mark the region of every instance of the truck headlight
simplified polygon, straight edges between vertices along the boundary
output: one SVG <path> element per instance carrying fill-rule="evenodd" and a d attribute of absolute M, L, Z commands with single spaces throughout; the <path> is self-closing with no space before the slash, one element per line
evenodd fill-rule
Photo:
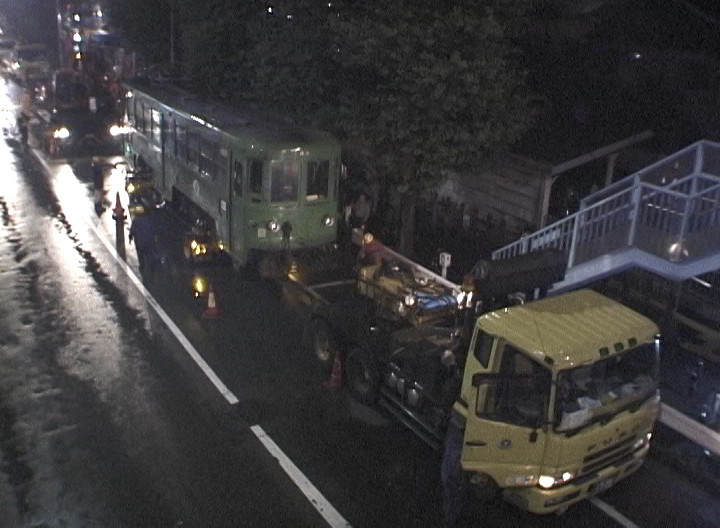
<path fill-rule="evenodd" d="M 277 221 L 273 219 L 274 220 L 270 220 L 267 224 L 267 229 L 271 231 L 272 232 L 278 232 L 280 229 L 280 223 Z"/>
<path fill-rule="evenodd" d="M 53 138 L 56 139 L 66 139 L 70 136 L 70 132 L 68 128 L 66 127 L 62 127 L 53 131 Z"/>
<path fill-rule="evenodd" d="M 334 216 L 328 215 L 324 215 L 321 221 L 322 226 L 331 227 L 335 224 L 335 220 Z"/>
<path fill-rule="evenodd" d="M 649 444 L 650 441 L 652 437 L 652 433 L 648 432 L 648 433 L 634 442 L 633 447 L 633 451 L 639 450 L 640 449 Z"/>
<path fill-rule="evenodd" d="M 574 478 L 574 474 L 570 472 L 565 472 L 559 476 L 543 475 L 539 476 L 537 483 L 541 487 L 545 489 L 549 489 L 563 484 L 573 479 Z"/>

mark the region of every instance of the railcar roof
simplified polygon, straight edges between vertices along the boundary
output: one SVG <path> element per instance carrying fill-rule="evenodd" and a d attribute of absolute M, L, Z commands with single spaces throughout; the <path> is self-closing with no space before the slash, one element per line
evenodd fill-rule
<path fill-rule="evenodd" d="M 133 80 L 125 83 L 127 89 L 141 92 L 157 100 L 178 113 L 232 135 L 260 135 L 268 140 L 287 141 L 296 141 L 306 143 L 324 142 L 329 143 L 338 143 L 332 134 L 307 127 L 299 126 L 249 107 L 243 108 L 233 105 L 219 103 L 169 84 L 153 83 L 140 80 Z"/>
<path fill-rule="evenodd" d="M 658 332 L 657 325 L 647 318 L 617 302 L 591 290 L 580 290 L 573 292 L 491 312 L 480 317 L 477 324 L 487 333 L 505 338 L 515 346 L 534 356 L 538 362 L 547 364 L 553 369 L 563 369 L 589 363 L 621 352 L 634 345 L 632 339 L 638 344 L 651 340 Z M 615 348 L 618 343 L 622 344 L 622 349 Z"/>

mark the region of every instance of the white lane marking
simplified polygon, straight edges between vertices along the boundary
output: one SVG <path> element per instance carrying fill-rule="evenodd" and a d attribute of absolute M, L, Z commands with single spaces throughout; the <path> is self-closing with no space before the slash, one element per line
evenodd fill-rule
<path fill-rule="evenodd" d="M 95 225 L 90 224 L 90 227 L 94 232 L 98 238 L 119 264 L 136 287 L 146 299 L 186 351 L 226 400 L 231 405 L 237 404 L 239 400 L 227 387 L 220 379 L 195 348 L 145 287 L 126 262 L 122 260 L 113 246 L 100 232 Z"/>
<path fill-rule="evenodd" d="M 601 500 L 596 497 L 589 499 L 591 503 L 602 511 L 625 528 L 640 528 L 636 524 L 626 517 L 619 512 L 613 507 Z"/>
<path fill-rule="evenodd" d="M 256 436 L 271 455 L 277 459 L 280 465 L 287 474 L 329 525 L 333 528 L 351 527 L 347 520 L 333 507 L 317 489 L 287 456 L 282 451 L 277 445 L 265 432 L 260 425 L 254 425 L 249 428 Z"/>
<path fill-rule="evenodd" d="M 186 351 L 230 405 L 234 405 L 239 402 L 238 398 L 229 390 L 186 337 L 145 287 L 125 261 L 120 257 L 115 248 L 90 219 L 89 215 L 85 220 L 87 225 L 104 245 L 139 291 L 146 299 Z M 52 174 L 52 169 L 47 162 L 38 155 L 33 148 L 32 153 L 44 167 L 48 174 Z"/>
<path fill-rule="evenodd" d="M 91 220 L 92 216 L 87 216 L 86 221 L 87 225 L 104 245 L 139 291 L 145 298 L 192 358 L 227 401 L 230 405 L 238 404 L 238 399 L 219 378 L 145 287 L 126 262 L 120 257 L 115 248 L 106 237 Z M 276 458 L 284 470 L 313 506 L 332 528 L 352 527 L 283 452 L 258 424 L 250 428 L 270 454 Z M 48 173 L 53 173 L 47 162 L 32 151 Z"/>

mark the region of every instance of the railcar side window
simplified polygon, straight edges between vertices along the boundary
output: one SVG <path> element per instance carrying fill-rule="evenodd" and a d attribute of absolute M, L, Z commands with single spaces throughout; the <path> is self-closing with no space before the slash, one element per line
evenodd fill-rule
<path fill-rule="evenodd" d="M 227 148 L 218 148 L 218 154 L 216 160 L 216 174 L 221 182 L 226 182 L 229 168 L 229 154 Z"/>
<path fill-rule="evenodd" d="M 155 142 L 159 144 L 161 140 L 162 122 L 162 115 L 160 111 L 154 110 L 151 110 L 152 124 L 152 138 Z"/>
<path fill-rule="evenodd" d="M 152 139 L 152 109 L 148 106 L 144 104 L 144 129 L 148 136 Z"/>
<path fill-rule="evenodd" d="M 135 101 L 135 111 L 137 127 L 138 131 L 144 132 L 145 130 L 144 108 L 144 104 L 136 98 Z"/>
<path fill-rule="evenodd" d="M 176 155 L 176 124 L 174 119 L 171 119 L 169 115 L 168 115 L 165 121 L 166 125 L 166 139 L 167 143 L 166 152 L 173 153 L 171 154 Z"/>
<path fill-rule="evenodd" d="M 298 193 L 300 165 L 299 162 L 293 162 L 271 161 L 271 202 L 284 202 L 297 201 Z"/>
<path fill-rule="evenodd" d="M 233 183 L 233 187 L 235 196 L 241 197 L 243 194 L 243 165 L 241 161 L 235 161 L 234 166 Z"/>
<path fill-rule="evenodd" d="M 306 201 L 313 201 L 327 199 L 329 195 L 329 181 L 330 165 L 329 161 L 321 161 L 319 162 L 308 162 L 308 169 L 307 180 Z"/>
<path fill-rule="evenodd" d="M 188 130 L 187 133 L 187 163 L 197 169 L 199 164 L 200 148 L 199 142 L 200 140 L 199 135 L 195 132 Z"/>
<path fill-rule="evenodd" d="M 263 190 L 262 186 L 263 172 L 263 164 L 262 160 L 252 159 L 248 163 L 249 185 L 249 190 L 252 202 L 259 202 L 263 201 Z"/>
<path fill-rule="evenodd" d="M 217 143 L 215 143 L 205 138 L 201 138 L 200 151 L 199 168 L 201 175 L 215 179 L 217 174 L 217 170 L 216 163 L 219 156 L 218 147 Z"/>
<path fill-rule="evenodd" d="M 178 158 L 184 161 L 187 161 L 187 146 L 186 127 L 177 124 L 176 129 L 176 154 Z"/>

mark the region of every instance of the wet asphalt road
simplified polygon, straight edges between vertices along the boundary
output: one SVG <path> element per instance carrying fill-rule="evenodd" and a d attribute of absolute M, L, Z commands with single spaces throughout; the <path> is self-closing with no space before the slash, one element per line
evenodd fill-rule
<path fill-rule="evenodd" d="M 107 171 L 105 212 L 94 214 L 88 161 L 41 163 L 9 137 L 0 146 L 0 351 L 0 527 L 45 526 L 328 526 L 325 520 L 249 428 L 259 424 L 349 524 L 362 527 L 441 526 L 438 457 L 410 433 L 377 411 L 355 405 L 343 394 L 326 391 L 310 369 L 298 344 L 306 308 L 277 283 L 262 281 L 220 264 L 193 269 L 181 262 L 175 219 L 162 215 L 168 259 L 145 278 L 138 273 L 134 247 L 127 246 L 128 269 L 117 261 L 107 246 L 113 246 L 114 226 L 108 209 L 123 181 Z M 617 526 L 626 518 L 638 526 L 720 526 L 719 491 L 697 483 L 656 456 L 635 475 L 600 498 L 622 515 L 619 522 L 590 503 L 579 504 L 561 517 L 540 518 L 525 514 L 500 501 L 481 511 L 470 510 L 466 526 Z M 239 401 L 232 406 L 208 380 L 130 276 L 139 277 L 148 291 Z M 212 322 L 201 317 L 207 301 L 191 297 L 191 280 L 197 271 L 211 279 L 224 315 Z"/>

